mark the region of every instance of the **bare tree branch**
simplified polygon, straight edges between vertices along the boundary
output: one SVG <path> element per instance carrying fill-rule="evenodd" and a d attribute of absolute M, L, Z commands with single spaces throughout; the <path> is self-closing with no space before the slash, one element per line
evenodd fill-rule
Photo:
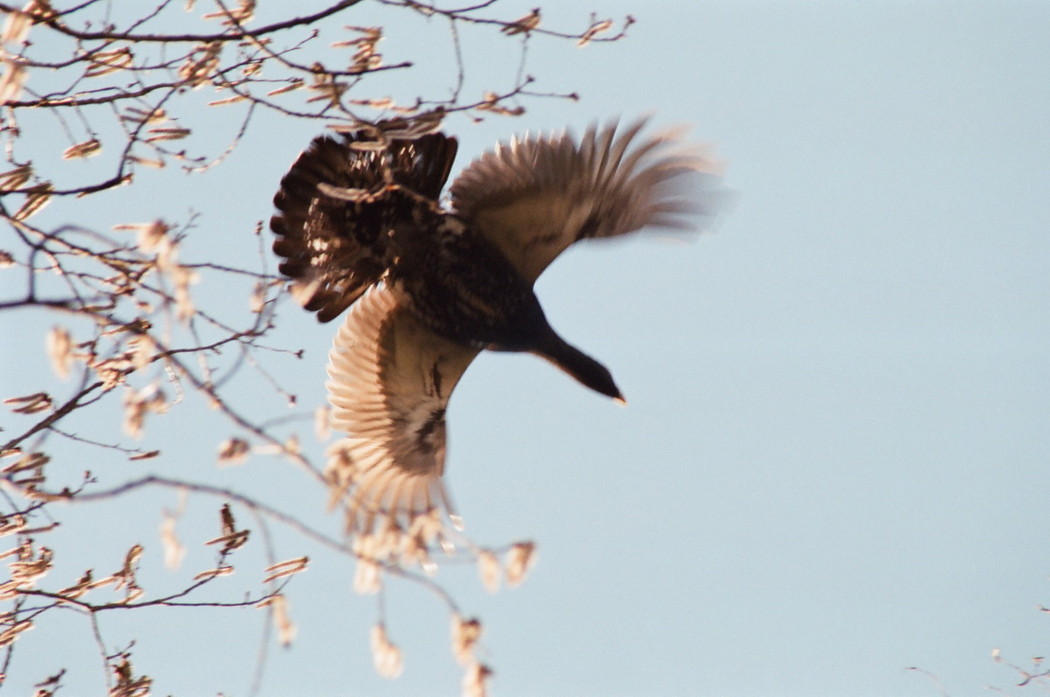
<path fill-rule="evenodd" d="M 296 396 L 278 377 L 304 350 L 278 331 L 278 310 L 288 294 L 269 257 L 269 241 L 257 221 L 245 224 L 236 263 L 194 257 L 193 242 L 209 234 L 177 190 L 150 189 L 156 169 L 199 178 L 221 170 L 268 114 L 343 130 L 393 118 L 432 130 L 455 113 L 474 120 L 523 114 L 527 105 L 543 99 L 577 99 L 576 93 L 545 88 L 527 69 L 534 41 L 547 46 L 617 42 L 634 20 L 581 19 L 576 31 L 507 15 L 495 0 L 447 8 L 408 0 L 381 0 L 407 22 L 440 16 L 424 30 L 448 52 L 446 81 L 419 78 L 419 90 L 399 103 L 383 92 L 388 75 L 424 75 L 413 55 L 383 56 L 382 39 L 405 30 L 399 23 L 363 28 L 350 21 L 360 0 L 342 0 L 253 27 L 254 0 L 212 0 L 200 15 L 185 15 L 181 2 L 162 0 L 143 5 L 84 0 L 60 7 L 58 1 L 32 0 L 22 6 L 0 1 L 3 23 L 0 39 L 0 222 L 10 233 L 0 238 L 0 314 L 27 357 L 44 351 L 52 374 L 33 375 L 23 394 L 0 395 L 3 423 L 0 450 L 0 534 L 14 541 L 6 554 L 8 580 L 0 580 L 0 687 L 20 672 L 15 650 L 24 631 L 53 632 L 52 618 L 63 610 L 85 617 L 86 653 L 97 660 L 111 695 L 146 695 L 153 679 L 132 663 L 132 648 L 151 634 L 114 637 L 110 616 L 151 608 L 262 608 L 278 641 L 288 644 L 296 635 L 287 602 L 308 564 L 298 548 L 282 563 L 288 538 L 323 549 L 362 593 L 374 593 L 380 622 L 371 631 L 377 667 L 395 673 L 401 659 L 387 623 L 385 583 L 400 578 L 432 594 L 455 621 L 454 654 L 465 668 L 464 690 L 482 694 L 489 671 L 474 654 L 481 622 L 462 618 L 458 600 L 430 575 L 436 563 L 475 566 L 489 588 L 505 577 L 509 586 L 523 579 L 535 547 L 529 541 L 484 547 L 449 526 L 437 540 L 397 554 L 375 554 L 383 539 L 349 541 L 283 509 L 269 498 L 207 481 L 193 482 L 176 476 L 185 458 L 210 458 L 219 466 L 267 456 L 292 464 L 322 491 L 328 483 L 314 451 L 295 430 L 313 420 L 320 441 L 327 429 L 325 410 L 267 414 L 235 388 L 246 381 L 294 407 Z M 144 544 L 116 551 L 70 520 L 70 508 L 119 511 L 136 492 L 157 488 L 222 503 L 215 565 L 186 578 L 171 570 L 176 589 L 153 593 L 138 584 Z M 231 557 L 251 539 L 233 518 L 247 510 L 261 535 L 268 569 L 234 601 L 218 592 L 235 582 Z M 225 441 L 186 443 L 186 453 L 174 453 L 146 439 L 176 420 L 167 414 L 174 405 L 198 411 L 197 421 L 225 428 Z M 99 554 L 96 569 L 123 558 L 119 570 L 102 578 L 87 570 L 77 581 L 51 581 L 55 558 L 63 559 L 78 536 Z M 122 196 L 156 199 L 156 215 L 145 223 L 112 218 L 120 205 L 83 206 L 105 192 L 110 203 Z M 504 67 L 501 85 L 477 85 L 467 48 L 482 41 L 493 63 Z M 178 514 L 162 510 L 164 556 L 179 560 L 183 547 L 174 530 Z M 33 681 L 41 695 L 54 693 L 71 679 L 65 670 Z M 252 690 L 261 684 L 269 637 L 262 637 Z M 232 288 L 243 288 L 243 302 L 228 302 Z M 130 476 L 119 465 L 154 468 Z M 145 540 L 158 534 L 128 522 Z"/>

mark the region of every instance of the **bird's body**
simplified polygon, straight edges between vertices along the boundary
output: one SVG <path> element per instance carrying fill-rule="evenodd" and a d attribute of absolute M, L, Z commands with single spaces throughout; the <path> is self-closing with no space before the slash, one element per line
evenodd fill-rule
<path fill-rule="evenodd" d="M 391 269 L 390 284 L 400 291 L 423 322 L 434 331 L 450 339 L 480 348 L 495 346 L 508 350 L 530 350 L 529 339 L 538 331 L 544 315 L 532 289 L 492 244 L 452 215 L 446 213 L 441 224 L 427 240 L 414 240 L 401 263 Z"/>
<path fill-rule="evenodd" d="M 697 202 L 680 198 L 679 175 L 704 169 L 705 160 L 678 154 L 653 155 L 672 141 L 656 138 L 630 149 L 641 123 L 617 137 L 615 127 L 589 131 L 579 145 L 567 135 L 518 141 L 476 160 L 452 185 L 452 210 L 441 207 L 438 200 L 457 150 L 456 140 L 439 133 L 407 138 L 361 135 L 317 138 L 287 173 L 274 200 L 279 212 L 271 222 L 281 271 L 295 280 L 302 304 L 326 322 L 351 308 L 330 354 L 328 389 L 334 409 L 333 424 L 348 435 L 333 448 L 328 470 L 336 493 L 348 497 L 349 525 L 367 534 L 381 525 L 408 526 L 448 505 L 441 482 L 445 450 L 445 412 L 452 389 L 477 353 L 482 349 L 531 352 L 544 357 L 593 390 L 623 401 L 607 368 L 566 342 L 552 329 L 532 288 L 537 277 L 564 248 L 580 238 L 619 235 L 646 225 L 682 227 L 681 214 L 690 208 L 709 208 L 713 198 Z"/>

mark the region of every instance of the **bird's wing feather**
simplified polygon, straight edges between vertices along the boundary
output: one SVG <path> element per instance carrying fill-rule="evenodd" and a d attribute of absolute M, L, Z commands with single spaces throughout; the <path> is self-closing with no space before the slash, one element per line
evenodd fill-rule
<path fill-rule="evenodd" d="M 327 389 L 332 407 L 332 426 L 347 434 L 329 450 L 328 472 L 334 495 L 346 503 L 349 531 L 368 534 L 395 525 L 407 530 L 420 517 L 433 517 L 442 510 L 452 514 L 442 483 L 446 442 L 445 413 L 450 393 L 479 350 L 441 338 L 422 325 L 405 306 L 395 290 L 382 284 L 366 292 L 351 308 L 334 341 L 329 357 Z"/>
<path fill-rule="evenodd" d="M 569 134 L 517 139 L 476 159 L 454 182 L 451 189 L 454 212 L 494 243 L 530 283 L 566 248 L 578 239 L 621 235 L 647 226 L 685 228 L 694 227 L 697 216 L 717 213 L 720 194 L 716 187 L 720 165 L 702 154 L 688 150 L 673 134 L 658 135 L 641 140 L 637 136 L 646 123 L 642 119 L 618 133 L 615 123 L 602 129 L 590 128 L 578 142 Z"/>

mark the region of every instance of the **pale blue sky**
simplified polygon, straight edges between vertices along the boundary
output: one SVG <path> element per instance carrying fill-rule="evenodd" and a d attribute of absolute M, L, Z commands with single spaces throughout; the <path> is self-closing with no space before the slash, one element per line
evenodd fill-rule
<path fill-rule="evenodd" d="M 916 665 L 937 675 L 952 696 L 983 694 L 987 685 L 1009 687 L 1015 676 L 990 660 L 994 646 L 1019 663 L 1047 652 L 1050 621 L 1036 607 L 1050 601 L 1050 508 L 1042 491 L 1050 458 L 1050 79 L 1050 5 L 999 0 L 990 2 L 612 2 L 547 9 L 547 21 L 586 24 L 587 12 L 639 19 L 624 43 L 578 50 L 538 37 L 530 47 L 528 69 L 543 90 L 580 92 L 581 102 L 533 101 L 525 117 L 448 122 L 462 142 L 456 171 L 494 142 L 526 129 L 552 129 L 652 111 L 658 124 L 688 123 L 729 162 L 728 184 L 738 197 L 717 231 L 686 243 L 651 238 L 575 247 L 548 270 L 537 289 L 551 322 L 566 338 L 610 366 L 630 404 L 622 410 L 530 356 L 486 355 L 472 366 L 451 401 L 449 485 L 474 538 L 492 544 L 525 537 L 539 542 L 539 563 L 525 586 L 488 595 L 472 570 L 444 569 L 441 574 L 468 613 L 482 617 L 495 695 L 907 696 L 937 696 L 937 685 L 905 668 Z M 405 650 L 405 673 L 394 683 L 375 676 L 367 643 L 375 603 L 350 593 L 351 567 L 280 532 L 278 558 L 310 552 L 315 563 L 287 592 L 300 637 L 291 650 L 272 649 L 262 695 L 457 695 L 460 671 L 447 651 L 447 616 L 435 600 L 415 587 L 394 584 L 387 599 L 390 635 Z M 99 225 L 203 212 L 186 253 L 194 261 L 212 246 L 253 263 L 252 223 L 268 217 L 275 183 L 317 128 L 264 115 L 229 163 L 205 179 L 158 176 L 153 196 L 123 201 L 120 215 L 98 208 Z M 136 667 L 156 677 L 156 694 L 247 694 L 261 613 L 157 612 L 160 636 L 144 636 L 135 650 Z M 172 458 L 127 468 L 219 482 L 261 495 L 335 532 L 339 519 L 320 514 L 321 491 L 289 466 L 265 458 L 213 474 L 214 444 L 233 433 L 187 406 L 160 420 L 143 445 L 168 446 Z M 272 343 L 308 351 L 303 361 L 268 362 L 308 409 L 323 401 L 323 362 L 333 332 L 288 305 Z M 193 497 L 179 533 L 187 540 L 211 536 L 217 502 Z M 75 507 L 117 551 L 138 540 L 124 521 Z M 175 495 L 152 491 L 127 501 L 150 534 Z M 439 29 L 399 37 L 390 26 L 387 59 L 414 57 Z M 281 400 L 263 387 L 252 401 L 258 419 L 288 415 Z M 481 60 L 487 45 L 481 36 L 464 37 L 468 60 Z M 433 45 L 434 75 L 448 75 L 447 51 Z M 151 567 L 143 584 L 175 584 L 166 570 Z M 364 5 L 348 21 L 367 26 L 382 20 Z M 194 549 L 186 571 L 206 568 L 211 552 Z M 132 618 L 105 618 L 116 644 Z M 70 634 L 91 641 L 85 622 L 69 614 Z M 505 65 L 490 68 L 504 87 L 514 75 Z M 40 679 L 55 662 L 48 658 L 26 677 Z M 73 581 L 83 560 L 62 560 Z"/>

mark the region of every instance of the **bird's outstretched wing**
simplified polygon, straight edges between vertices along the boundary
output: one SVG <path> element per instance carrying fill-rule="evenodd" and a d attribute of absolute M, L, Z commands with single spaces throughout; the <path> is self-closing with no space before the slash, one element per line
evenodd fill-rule
<path fill-rule="evenodd" d="M 327 389 L 333 409 L 331 426 L 347 434 L 330 448 L 327 472 L 335 496 L 346 503 L 349 532 L 366 534 L 383 530 L 394 524 L 407 532 L 414 522 L 442 510 L 452 514 L 442 483 L 446 442 L 445 412 L 450 394 L 478 350 L 441 338 L 422 325 L 399 299 L 396 290 L 382 285 L 369 290 L 352 306 L 333 343 L 329 358 Z"/>
<path fill-rule="evenodd" d="M 279 211 L 271 220 L 271 228 L 278 237 L 273 246 L 275 253 L 284 258 L 279 271 L 296 280 L 295 293 L 307 310 L 317 312 L 318 320 L 327 322 L 339 315 L 370 286 L 380 280 L 396 255 L 388 231 L 416 223 L 436 203 L 455 157 L 457 140 L 437 133 L 410 139 L 388 139 L 364 132 L 337 137 L 325 135 L 314 139 L 283 178 L 273 203 Z"/>
<path fill-rule="evenodd" d="M 646 226 L 692 228 L 700 217 L 717 212 L 720 195 L 716 187 L 719 164 L 686 148 L 672 135 L 659 135 L 642 140 L 637 137 L 646 120 L 638 121 L 618 134 L 616 125 L 589 129 L 578 143 L 570 134 L 516 139 L 480 157 L 458 176 L 451 187 L 453 211 L 477 231 L 494 243 L 531 284 L 565 248 L 581 238 L 619 236 Z"/>

